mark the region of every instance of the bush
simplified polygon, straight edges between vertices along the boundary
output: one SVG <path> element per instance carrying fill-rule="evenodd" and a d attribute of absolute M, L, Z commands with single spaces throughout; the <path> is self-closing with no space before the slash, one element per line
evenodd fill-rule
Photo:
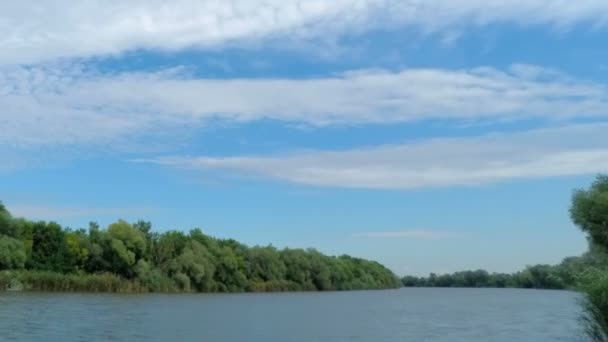
<path fill-rule="evenodd" d="M 0 272 L 0 289 L 6 290 L 11 288 L 10 284 L 17 282 L 22 285 L 23 290 L 32 291 L 82 292 L 144 292 L 148 291 L 147 287 L 138 281 L 132 281 L 110 273 L 88 274 L 64 274 L 48 271 L 34 271 L 23 270 L 19 271 L 4 271 Z"/>
<path fill-rule="evenodd" d="M 587 333 L 594 341 L 608 341 L 608 272 L 597 269 L 589 270 L 580 278 L 580 290 L 585 296 L 582 303 L 585 312 L 582 317 L 583 322 Z"/>

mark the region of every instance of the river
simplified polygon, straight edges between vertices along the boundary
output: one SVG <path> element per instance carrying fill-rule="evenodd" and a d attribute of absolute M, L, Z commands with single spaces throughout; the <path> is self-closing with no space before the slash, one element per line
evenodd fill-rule
<path fill-rule="evenodd" d="M 359 341 L 363 342 L 444 341 L 454 342 L 461 341 L 585 341 L 579 319 L 581 313 L 578 294 L 566 291 L 499 289 L 463 289 L 407 288 L 398 290 L 345 292 L 256 294 L 186 294 L 180 295 L 142 294 L 136 295 L 108 294 L 12 293 L 0 293 L 0 341 L 147 341 L 262 342 L 328 342 Z"/>

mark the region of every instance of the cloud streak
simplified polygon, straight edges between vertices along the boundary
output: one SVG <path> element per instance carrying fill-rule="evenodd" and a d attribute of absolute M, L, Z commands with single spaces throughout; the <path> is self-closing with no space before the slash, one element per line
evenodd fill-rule
<path fill-rule="evenodd" d="M 355 35 L 378 29 L 396 29 L 410 27 L 423 34 L 435 32 L 449 33 L 468 27 L 480 27 L 497 23 L 507 23 L 519 25 L 549 25 L 563 30 L 581 23 L 603 29 L 608 21 L 608 3 L 602 0 L 520 0 L 498 1 L 472 0 L 276 0 L 255 1 L 249 0 L 208 0 L 204 1 L 180 0 L 169 2 L 158 0 L 137 1 L 95 0 L 76 3 L 64 0 L 48 0 L 34 5 L 18 2 L 3 2 L 0 6 L 0 64 L 36 63 L 59 59 L 115 55 L 139 49 L 174 51 L 188 48 L 213 49 L 236 43 L 241 47 L 252 46 L 269 41 L 285 40 L 296 41 L 324 40 L 335 41 L 346 35 Z"/>
<path fill-rule="evenodd" d="M 307 79 L 199 79 L 178 68 L 148 73 L 129 72 L 114 74 L 101 74 L 77 64 L 54 64 L 36 67 L 0 67 L 0 144 L 18 147 L 91 144 L 120 145 L 135 143 L 150 136 L 168 138 L 203 126 L 216 119 L 242 123 L 265 119 L 316 126 L 411 122 L 435 119 L 462 122 L 485 120 L 526 120 L 532 118 L 551 120 L 571 120 L 586 117 L 608 117 L 608 89 L 605 85 L 574 79 L 556 71 L 528 65 L 514 65 L 506 70 L 485 67 L 459 70 L 437 69 L 405 69 L 398 71 L 376 70 L 356 70 L 333 76 Z"/>
<path fill-rule="evenodd" d="M 26 217 L 31 219 L 54 220 L 60 220 L 74 218 L 89 218 L 97 216 L 113 216 L 117 218 L 126 216 L 141 215 L 147 215 L 159 210 L 155 208 L 135 207 L 110 208 L 76 207 L 31 204 L 16 204 L 5 204 L 13 216 L 18 217 Z"/>
<path fill-rule="evenodd" d="M 201 171 L 223 170 L 234 175 L 247 175 L 313 186 L 380 189 L 406 189 L 478 185 L 513 180 L 591 174 L 608 171 L 608 141 L 604 138 L 608 124 L 579 125 L 514 133 L 492 134 L 476 137 L 433 139 L 411 143 L 331 152 L 314 151 L 275 156 L 244 156 L 217 158 L 211 157 L 190 157 L 176 156 L 162 157 L 146 161 L 166 166 L 178 167 Z"/>

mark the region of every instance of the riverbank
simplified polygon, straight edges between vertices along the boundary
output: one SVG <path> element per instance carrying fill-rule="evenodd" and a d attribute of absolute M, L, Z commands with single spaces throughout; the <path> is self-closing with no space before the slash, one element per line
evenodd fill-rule
<path fill-rule="evenodd" d="M 0 291 L 38 291 L 61 292 L 95 292 L 126 293 L 149 292 L 149 290 L 138 281 L 132 281 L 110 273 L 90 274 L 62 274 L 53 272 L 20 270 L 18 271 L 0 271 Z M 163 292 L 175 292 L 168 288 Z"/>
<path fill-rule="evenodd" d="M 137 279 L 131 280 L 112 273 L 83 274 L 62 274 L 56 272 L 29 270 L 0 271 L 0 291 L 20 292 L 25 291 L 64 292 L 124 293 L 194 293 L 198 292 L 211 293 L 217 292 L 228 293 L 253 292 L 257 293 L 272 292 L 323 292 L 311 285 L 305 286 L 292 282 L 283 280 L 264 282 L 252 282 L 243 288 L 236 288 L 230 289 L 223 287 L 219 287 L 205 291 L 197 291 L 191 288 L 187 289 L 181 288 L 172 279 L 165 277 L 159 280 L 155 288 L 151 288 Z M 369 289 L 364 287 L 354 288 L 333 289 L 338 291 L 359 290 Z M 398 287 L 374 288 L 377 289 L 393 289 Z"/>

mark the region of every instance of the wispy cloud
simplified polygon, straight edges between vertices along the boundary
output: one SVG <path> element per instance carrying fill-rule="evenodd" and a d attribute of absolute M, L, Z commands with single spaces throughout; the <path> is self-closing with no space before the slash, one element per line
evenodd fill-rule
<path fill-rule="evenodd" d="M 353 237 L 357 238 L 376 239 L 397 239 L 420 240 L 439 240 L 456 238 L 457 235 L 450 233 L 440 231 L 428 230 L 403 230 L 399 231 L 393 231 L 371 232 L 366 232 L 353 234 Z"/>
<path fill-rule="evenodd" d="M 100 216 L 112 216 L 117 219 L 123 217 L 131 217 L 135 215 L 146 215 L 158 211 L 158 208 L 138 207 L 124 207 L 120 208 L 102 207 L 88 207 L 66 206 L 60 206 L 36 204 L 4 203 L 13 216 L 18 217 L 25 217 L 29 219 L 52 220 L 59 220 L 77 218 L 86 218 L 93 221 Z"/>
<path fill-rule="evenodd" d="M 246 122 L 264 119 L 315 126 L 408 122 L 435 119 L 463 121 L 543 118 L 549 120 L 568 120 L 586 117 L 608 117 L 608 88 L 602 84 L 573 79 L 559 72 L 535 66 L 515 65 L 509 69 L 479 68 L 457 70 L 437 69 L 405 69 L 397 72 L 382 70 L 357 70 L 334 76 L 308 79 L 199 79 L 178 68 L 150 73 L 124 73 L 104 75 L 75 64 L 32 67 L 0 67 L 0 145 L 19 147 L 60 145 L 99 144 L 118 146 L 135 142 L 151 136 L 163 138 L 165 144 L 193 128 L 202 127 L 213 119 Z M 156 139 L 145 139 L 147 146 Z"/>
<path fill-rule="evenodd" d="M 432 139 L 412 143 L 332 152 L 314 151 L 275 156 L 244 156 L 219 158 L 209 157 L 186 157 L 182 156 L 162 157 L 146 161 L 168 166 L 187 168 L 200 171 L 225 170 L 229 174 L 250 175 L 308 185 L 334 187 L 383 189 L 404 189 L 485 184 L 510 180 L 590 174 L 608 171 L 608 141 L 605 137 L 608 124 L 579 125 L 512 133 L 492 134 L 475 137 Z"/>
<path fill-rule="evenodd" d="M 77 2 L 62 0 L 51 0 L 32 4 L 21 2 L 3 2 L 0 6 L 0 63 L 34 63 L 62 58 L 114 55 L 139 49 L 157 49 L 173 51 L 188 48 L 214 48 L 238 42 L 240 47 L 254 46 L 263 41 L 291 40 L 309 41 L 313 39 L 335 41 L 346 35 L 360 34 L 372 30 L 411 27 L 424 34 L 431 32 L 442 32 L 474 26 L 478 27 L 496 23 L 511 23 L 519 25 L 549 25 L 563 30 L 576 24 L 587 23 L 593 27 L 605 27 L 608 20 L 608 3 L 603 0 L 520 0 L 498 1 L 474 0 L 269 0 L 262 1 L 244 0 L 207 0 L 203 1 L 179 0 L 168 2 L 159 0 L 137 1 L 102 0 Z"/>

